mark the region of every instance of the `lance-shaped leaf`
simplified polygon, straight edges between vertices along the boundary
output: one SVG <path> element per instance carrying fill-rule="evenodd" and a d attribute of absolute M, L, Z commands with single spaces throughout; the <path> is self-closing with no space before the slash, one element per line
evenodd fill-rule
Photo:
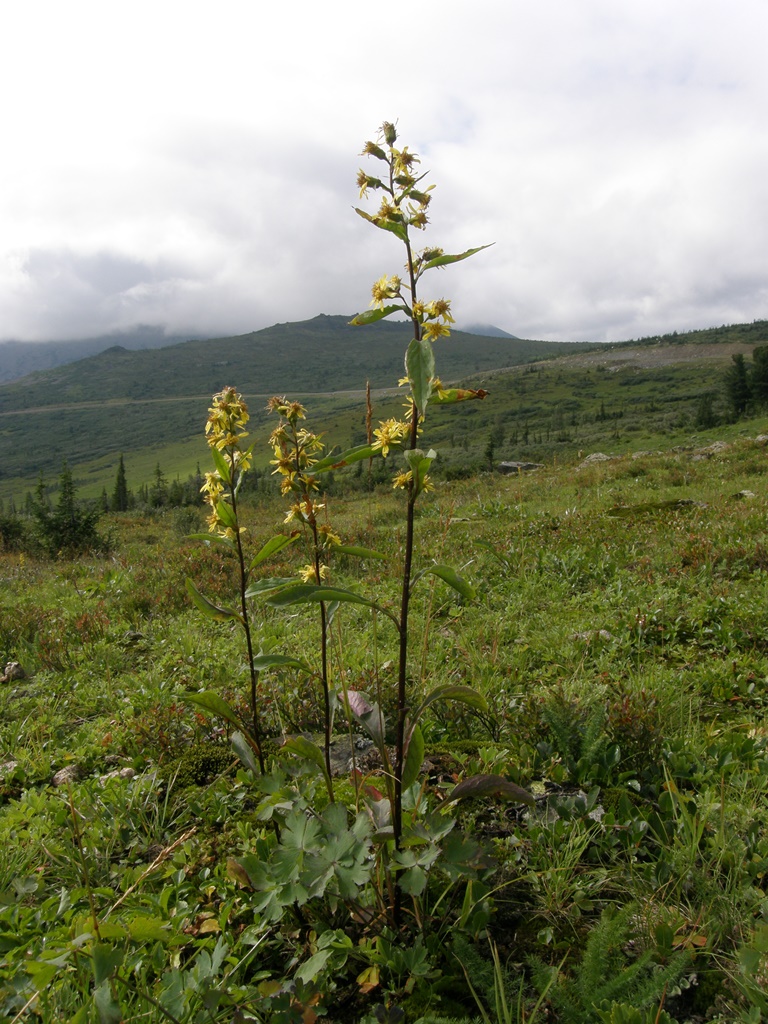
<path fill-rule="evenodd" d="M 299 604 L 318 602 L 337 602 L 358 604 L 375 609 L 384 613 L 399 627 L 398 621 L 394 614 L 387 609 L 368 599 L 354 592 L 321 584 L 298 584 L 278 591 L 266 600 L 269 605 L 275 607 L 283 607 Z"/>
<path fill-rule="evenodd" d="M 359 326 L 369 325 L 389 316 L 396 312 L 401 312 L 409 316 L 410 314 L 406 306 L 399 304 L 390 304 L 380 308 L 370 309 L 362 313 L 358 314 L 350 321 L 350 325 Z"/>
<path fill-rule="evenodd" d="M 296 530 L 290 535 L 279 534 L 271 538 L 256 554 L 250 564 L 249 569 L 251 570 L 273 555 L 277 553 L 287 546 L 295 542 L 300 535 L 300 531 Z"/>
<path fill-rule="evenodd" d="M 381 218 L 372 216 L 359 208 L 355 208 L 356 212 L 365 220 L 371 223 L 378 228 L 392 232 L 405 243 L 408 239 L 407 229 L 402 220 L 393 220 L 386 218 Z"/>
<path fill-rule="evenodd" d="M 358 461 L 380 454 L 380 450 L 367 443 L 355 446 L 340 453 L 330 454 L 307 469 L 306 473 L 312 475 L 343 467 Z"/>
<path fill-rule="evenodd" d="M 256 581 L 248 586 L 245 594 L 246 598 L 251 598 L 285 588 L 287 586 L 297 583 L 296 577 L 288 577 L 286 578 L 269 578 Z"/>
<path fill-rule="evenodd" d="M 432 343 L 424 338 L 414 338 L 410 342 L 406 352 L 405 361 L 405 371 L 411 385 L 412 397 L 420 416 L 424 416 L 432 391 L 432 381 L 435 375 L 435 361 Z"/>
<path fill-rule="evenodd" d="M 434 267 L 439 267 L 461 261 L 493 245 L 495 243 L 490 243 L 482 246 L 470 249 L 460 254 L 453 255 L 443 254 L 434 258 L 423 265 L 419 271 L 419 275 L 425 271 Z"/>
<path fill-rule="evenodd" d="M 418 725 L 414 725 L 407 739 L 407 751 L 402 776 L 402 789 L 406 790 L 417 781 L 424 758 L 425 748 L 425 743 L 423 735 Z"/>
<path fill-rule="evenodd" d="M 371 549 L 350 545 L 336 545 L 333 549 L 334 552 L 362 558 L 386 559 L 386 555 Z"/>
<path fill-rule="evenodd" d="M 216 470 L 223 481 L 227 484 L 231 484 L 231 469 L 230 462 L 218 448 L 212 446 L 211 453 Z"/>
<path fill-rule="evenodd" d="M 219 606 L 211 602 L 199 591 L 191 579 L 187 577 L 186 582 L 186 588 L 195 606 L 204 614 L 208 617 L 221 622 L 237 620 L 242 623 L 242 616 L 235 610 L 227 607 Z"/>
<path fill-rule="evenodd" d="M 312 669 L 304 662 L 291 656 L 276 654 L 262 654 L 254 657 L 252 663 L 255 671 L 259 672 L 274 668 L 295 667 L 309 674 L 312 674 Z"/>
<path fill-rule="evenodd" d="M 456 403 L 469 400 L 482 400 L 490 393 L 483 389 L 479 389 L 453 388 L 449 389 L 441 388 L 434 388 L 429 400 L 429 404 L 436 404 L 440 405 Z"/>
<path fill-rule="evenodd" d="M 535 798 L 527 791 L 501 776 L 489 774 L 482 774 L 464 780 L 455 787 L 443 806 L 462 799 L 491 796 L 506 798 L 532 805 L 535 805 Z"/>
<path fill-rule="evenodd" d="M 233 507 L 223 500 L 216 501 L 215 510 L 218 519 L 226 526 L 236 531 L 238 527 L 237 520 Z"/>
<path fill-rule="evenodd" d="M 412 718 L 414 725 L 420 721 L 427 708 L 436 702 L 451 700 L 458 701 L 480 712 L 487 712 L 488 708 L 485 698 L 478 692 L 471 687 L 455 684 L 447 684 L 436 688 L 427 695 Z"/>
<path fill-rule="evenodd" d="M 467 600 L 474 600 L 476 596 L 474 588 L 455 571 L 452 567 L 443 565 L 434 565 L 426 568 L 415 576 L 412 585 L 412 589 L 421 577 L 427 574 L 435 575 L 441 579 Z"/>
<path fill-rule="evenodd" d="M 203 691 L 194 693 L 187 693 L 182 695 L 183 701 L 196 705 L 209 713 L 219 717 L 239 728 L 242 728 L 241 720 L 231 705 L 218 694 L 212 691 Z"/>
<path fill-rule="evenodd" d="M 233 749 L 242 763 L 255 775 L 259 775 L 259 767 L 254 756 L 253 748 L 255 745 L 242 731 L 238 730 L 232 734 L 230 741 Z"/>
<path fill-rule="evenodd" d="M 187 536 L 187 539 L 200 541 L 218 546 L 224 547 L 232 551 L 236 550 L 234 542 L 230 539 L 217 534 L 203 533 L 195 533 Z"/>

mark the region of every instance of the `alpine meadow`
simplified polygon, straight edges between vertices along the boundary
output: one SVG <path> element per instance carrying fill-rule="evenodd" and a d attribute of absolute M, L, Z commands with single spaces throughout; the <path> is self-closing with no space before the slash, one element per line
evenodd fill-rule
<path fill-rule="evenodd" d="M 756 1024 L 768 1018 L 768 528 L 768 321 L 599 345 L 556 343 L 456 331 L 448 289 L 465 260 L 493 261 L 492 237 L 463 252 L 445 252 L 427 231 L 439 194 L 389 121 L 363 148 L 357 215 L 391 244 L 392 259 L 355 316 L 326 315 L 249 334 L 138 351 L 118 347 L 0 384 L 0 1010 L 8 1024 L 163 1024 L 477 1024 Z"/>

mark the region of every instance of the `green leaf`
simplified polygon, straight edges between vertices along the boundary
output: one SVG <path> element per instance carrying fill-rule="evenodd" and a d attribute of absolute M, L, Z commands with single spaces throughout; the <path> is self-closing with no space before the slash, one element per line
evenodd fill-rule
<path fill-rule="evenodd" d="M 476 592 L 470 584 L 457 574 L 453 568 L 443 565 L 436 565 L 426 568 L 424 571 L 440 578 L 467 600 L 474 600 L 476 596 Z"/>
<path fill-rule="evenodd" d="M 92 948 L 92 963 L 95 986 L 98 986 L 111 977 L 116 968 L 123 962 L 123 951 L 105 943 L 95 943 Z"/>
<path fill-rule="evenodd" d="M 350 545 L 338 545 L 333 548 L 334 552 L 350 555 L 355 557 L 366 558 L 384 559 L 388 556 L 374 550 Z"/>
<path fill-rule="evenodd" d="M 392 232 L 400 239 L 405 242 L 409 239 L 405 225 L 401 222 L 375 218 L 359 208 L 355 208 L 356 212 L 364 219 L 378 228 Z"/>
<path fill-rule="evenodd" d="M 419 727 L 415 725 L 412 730 L 407 745 L 407 752 L 402 777 L 402 789 L 406 790 L 417 781 L 424 758 L 425 748 L 425 743 L 423 735 Z"/>
<path fill-rule="evenodd" d="M 220 500 L 215 504 L 215 509 L 217 517 L 225 526 L 237 531 L 238 527 L 237 517 L 231 505 L 224 500 Z"/>
<path fill-rule="evenodd" d="M 249 570 L 253 570 L 257 566 L 270 557 L 296 541 L 300 535 L 300 531 L 296 531 L 290 536 L 280 534 L 272 537 L 259 551 L 254 557 L 249 566 Z"/>
<path fill-rule="evenodd" d="M 250 584 L 245 593 L 246 598 L 250 598 L 273 591 L 278 590 L 290 585 L 298 583 L 296 577 L 289 577 L 285 578 L 273 578 L 263 579 Z"/>
<path fill-rule="evenodd" d="M 242 618 L 238 612 L 233 609 L 216 605 L 209 601 L 197 588 L 192 580 L 187 577 L 186 584 L 186 588 L 193 602 L 198 609 L 208 617 L 221 622 L 236 620 L 242 623 Z"/>
<path fill-rule="evenodd" d="M 455 787 L 443 806 L 461 799 L 489 796 L 494 796 L 512 799 L 531 805 L 536 804 L 533 796 L 525 790 L 501 776 L 489 774 L 482 774 L 464 780 Z"/>
<path fill-rule="evenodd" d="M 371 458 L 381 454 L 380 450 L 366 443 L 352 447 L 341 453 L 331 454 L 316 463 L 307 470 L 307 474 L 316 475 L 323 472 L 347 466 L 363 459 Z"/>
<path fill-rule="evenodd" d="M 482 400 L 490 393 L 483 389 L 447 388 L 440 388 L 433 388 L 432 393 L 429 400 L 429 404 L 439 404 L 437 405 L 450 404 L 470 400 Z"/>
<path fill-rule="evenodd" d="M 173 935 L 161 919 L 141 915 L 137 915 L 127 921 L 128 932 L 133 940 L 140 943 L 157 941 L 167 942 Z"/>
<path fill-rule="evenodd" d="M 304 662 L 291 656 L 276 654 L 263 654 L 254 657 L 252 662 L 254 669 L 258 672 L 264 671 L 272 668 L 287 667 L 293 667 L 298 668 L 311 675 L 313 669 Z"/>
<path fill-rule="evenodd" d="M 200 692 L 183 694 L 181 699 L 195 705 L 212 714 L 224 719 L 239 728 L 243 727 L 241 721 L 233 708 L 223 698 L 213 691 L 204 691 Z"/>
<path fill-rule="evenodd" d="M 454 263 L 466 259 L 496 243 L 490 243 L 485 245 L 470 249 L 460 254 L 455 255 L 443 254 L 429 261 L 420 268 L 419 274 L 429 269 Z"/>
<path fill-rule="evenodd" d="M 217 534 L 203 533 L 188 534 L 186 539 L 193 540 L 198 540 L 206 543 L 225 547 L 232 551 L 236 550 L 234 542 L 230 539 Z"/>
<path fill-rule="evenodd" d="M 314 954 L 303 964 L 295 971 L 295 977 L 300 980 L 306 983 L 314 982 L 333 953 L 333 949 L 323 949 Z"/>
<path fill-rule="evenodd" d="M 324 585 L 312 584 L 300 584 L 283 589 L 266 600 L 268 604 L 274 607 L 290 606 L 296 604 L 325 601 L 336 601 L 352 603 L 373 607 L 377 607 L 375 603 L 354 592 Z"/>
<path fill-rule="evenodd" d="M 211 453 L 215 467 L 220 477 L 226 484 L 231 485 L 231 470 L 230 463 L 218 448 L 212 446 Z"/>
<path fill-rule="evenodd" d="M 312 762 L 321 770 L 329 794 L 332 794 L 332 782 L 328 772 L 323 750 L 313 741 L 303 736 L 294 736 L 286 740 L 281 749 L 286 750 Z"/>
<path fill-rule="evenodd" d="M 435 375 L 435 361 L 432 343 L 423 338 L 413 338 L 410 343 L 406 352 L 405 363 L 406 376 L 410 379 L 413 400 L 420 415 L 424 416 L 432 391 L 432 381 Z"/>
<path fill-rule="evenodd" d="M 245 766 L 249 770 L 255 775 L 260 773 L 259 767 L 257 763 L 250 743 L 242 731 L 238 730 L 232 734 L 230 739 L 231 745 L 234 751 L 240 760 Z"/>
<path fill-rule="evenodd" d="M 108 981 L 105 981 L 94 989 L 93 997 L 97 1010 L 100 1024 L 120 1024 L 123 1020 L 123 1014 L 121 1008 L 114 998 Z"/>
<path fill-rule="evenodd" d="M 371 309 L 357 315 L 350 321 L 350 325 L 359 326 L 364 326 L 378 321 L 396 312 L 402 312 L 408 315 L 408 310 L 404 305 L 392 304 L 382 307 L 384 308 Z"/>
<path fill-rule="evenodd" d="M 432 461 L 437 457 L 437 454 L 432 448 L 425 454 L 422 449 L 414 448 L 404 452 L 405 459 L 412 473 L 415 486 L 415 496 L 423 491 L 424 481 L 430 469 Z M 414 583 L 420 577 L 416 577 Z"/>
<path fill-rule="evenodd" d="M 431 691 L 421 704 L 413 717 L 414 723 L 418 723 L 429 706 L 438 701 L 456 700 L 470 707 L 481 712 L 487 712 L 488 708 L 485 698 L 478 692 L 470 687 L 456 684 L 446 684 Z"/>

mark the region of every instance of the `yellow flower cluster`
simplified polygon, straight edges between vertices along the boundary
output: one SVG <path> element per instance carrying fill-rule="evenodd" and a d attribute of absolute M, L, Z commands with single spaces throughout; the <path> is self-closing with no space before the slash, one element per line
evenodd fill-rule
<path fill-rule="evenodd" d="M 327 565 L 321 564 L 319 568 L 319 580 L 315 565 L 308 564 L 299 570 L 299 575 L 304 583 L 308 583 L 317 584 L 329 577 L 329 569 Z"/>
<path fill-rule="evenodd" d="M 234 495 L 239 475 L 247 471 L 251 463 L 252 455 L 251 447 L 243 451 L 241 445 L 248 433 L 245 428 L 250 416 L 243 398 L 233 387 L 227 387 L 213 397 L 205 430 L 208 445 L 219 452 L 228 466 L 227 484 Z M 201 491 L 211 511 L 207 518 L 209 532 L 233 541 L 239 533 L 246 532 L 244 527 L 235 528 L 236 518 L 233 506 L 225 501 L 225 482 L 220 471 L 206 472 Z"/>
<path fill-rule="evenodd" d="M 383 307 L 385 299 L 398 297 L 401 291 L 402 283 L 401 279 L 396 275 L 391 276 L 385 275 L 374 283 L 372 290 L 373 300 L 371 305 L 379 308 Z"/>
<path fill-rule="evenodd" d="M 374 429 L 373 433 L 376 439 L 372 444 L 372 448 L 381 451 L 382 457 L 386 457 L 391 447 L 400 445 L 403 439 L 407 436 L 409 427 L 407 423 L 392 418 L 385 421 L 381 421 L 379 427 Z"/>
<path fill-rule="evenodd" d="M 208 445 L 222 451 L 239 447 L 243 439 L 248 436 L 245 427 L 249 419 L 247 407 L 241 395 L 231 386 L 213 396 L 205 431 Z"/>

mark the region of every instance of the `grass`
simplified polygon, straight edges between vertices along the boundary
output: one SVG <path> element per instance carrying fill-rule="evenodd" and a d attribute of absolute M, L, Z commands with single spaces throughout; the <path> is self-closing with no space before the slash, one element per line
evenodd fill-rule
<path fill-rule="evenodd" d="M 484 692 L 490 708 L 484 716 L 455 705 L 437 705 L 424 728 L 430 771 L 423 784 L 442 796 L 461 775 L 490 770 L 543 795 L 534 814 L 485 799 L 466 804 L 459 824 L 496 855 L 485 924 L 477 926 L 477 955 L 487 957 L 487 933 L 514 980 L 507 1009 L 537 1006 L 536 974 L 558 967 L 566 991 L 591 991 L 578 974 L 599 937 L 603 913 L 618 904 L 629 909 L 622 954 L 661 972 L 683 951 L 688 965 L 666 992 L 664 1007 L 677 1020 L 734 1021 L 756 1004 L 741 964 L 765 909 L 764 879 L 768 866 L 768 734 L 765 727 L 768 649 L 765 447 L 729 431 L 729 445 L 697 459 L 695 451 L 668 450 L 585 465 L 559 463 L 522 478 L 491 475 L 438 483 L 420 507 L 420 561 L 449 562 L 477 586 L 478 601 L 466 604 L 440 582 L 418 591 L 413 610 L 424 687 L 465 682 Z M 231 1001 L 209 1002 L 213 1020 L 268 979 L 279 980 L 319 949 L 309 933 L 257 932 L 252 892 L 232 866 L 242 854 L 267 842 L 247 773 L 223 766 L 192 787 L 176 784 L 182 758 L 225 739 L 220 724 L 195 712 L 182 698 L 190 690 L 213 689 L 237 705 L 246 694 L 238 634 L 195 616 L 183 586 L 188 575 L 214 600 L 230 599 L 234 566 L 214 552 L 181 538 L 173 513 L 116 516 L 104 522 L 116 539 L 111 556 L 50 563 L 0 553 L 0 664 L 19 660 L 29 677 L 0 686 L 0 884 L 1 1012 L 10 1020 L 92 1020 L 82 1009 L 111 977 L 130 1019 L 161 1020 L 160 1002 L 179 1020 L 195 1020 L 204 975 Z M 474 1003 L 444 935 L 432 950 L 426 925 L 423 971 L 417 954 L 377 945 L 363 928 L 351 953 L 334 931 L 362 927 L 331 915 L 326 925 L 333 976 L 320 995 L 334 1020 L 355 1020 L 396 998 L 414 1019 L 427 1007 L 454 1017 L 473 1017 Z M 331 632 L 335 683 L 380 692 L 387 710 L 396 640 L 386 624 L 351 606 Z M 342 494 L 331 500 L 334 527 L 353 543 L 377 547 L 394 565 L 401 541 L 397 497 L 385 486 L 374 494 Z M 290 668 L 262 676 L 261 711 L 272 734 L 319 729 L 319 696 Z M 263 647 L 311 658 L 317 644 L 315 620 L 266 609 L 258 626 Z M 337 566 L 338 582 L 396 601 L 390 565 L 345 561 Z M 283 515 L 279 501 L 262 500 L 245 511 L 254 538 L 270 536 Z M 88 931 L 91 900 L 105 928 L 85 959 L 71 942 Z M 55 771 L 76 765 L 71 808 L 67 791 L 51 784 Z M 106 946 L 121 957 L 120 967 L 93 967 Z M 284 575 L 300 557 L 289 548 L 273 571 Z M 253 962 L 249 936 L 263 951 Z M 429 622 L 429 643 L 418 637 Z"/>

